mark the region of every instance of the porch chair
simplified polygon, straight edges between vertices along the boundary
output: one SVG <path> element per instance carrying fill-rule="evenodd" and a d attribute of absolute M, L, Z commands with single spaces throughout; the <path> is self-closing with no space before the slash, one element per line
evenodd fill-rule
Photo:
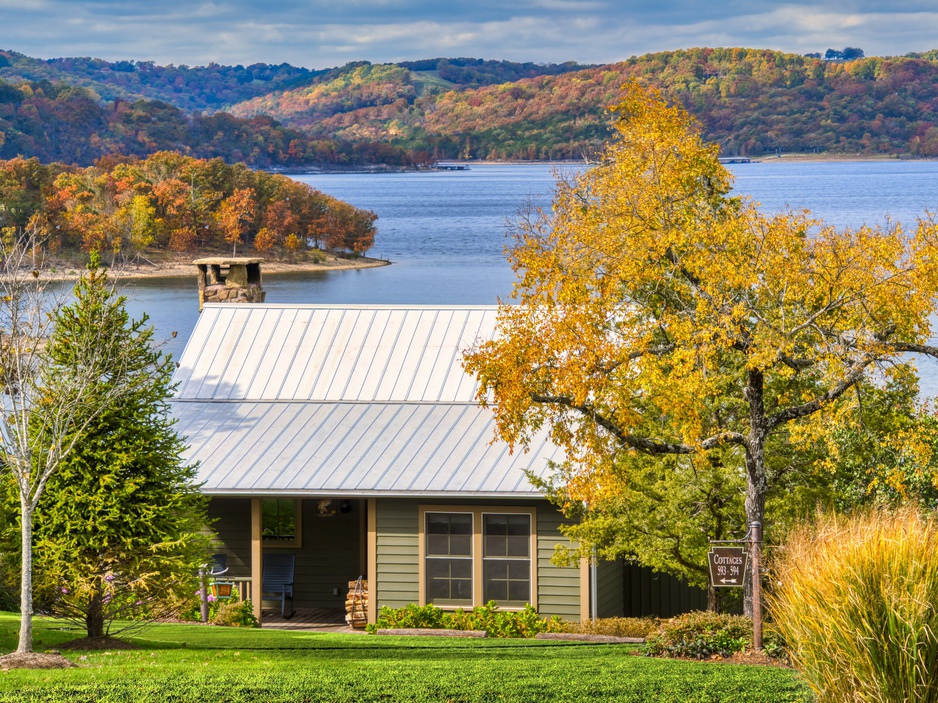
<path fill-rule="evenodd" d="M 293 595 L 295 559 L 295 554 L 264 554 L 262 564 L 262 593 L 260 597 L 279 598 L 281 602 L 281 616 L 288 619 L 294 614 Z M 288 598 L 291 606 L 289 615 L 286 614 L 285 605 Z"/>

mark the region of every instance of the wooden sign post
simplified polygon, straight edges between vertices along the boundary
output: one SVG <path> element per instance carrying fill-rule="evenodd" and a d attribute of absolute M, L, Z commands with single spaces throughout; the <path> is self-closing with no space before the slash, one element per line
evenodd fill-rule
<path fill-rule="evenodd" d="M 751 577 L 752 581 L 753 618 L 753 648 L 758 651 L 763 648 L 762 625 L 761 573 L 762 524 L 754 520 L 750 525 L 750 540 L 749 540 L 752 563 Z"/>
<path fill-rule="evenodd" d="M 753 647 L 757 650 L 761 650 L 763 645 L 762 628 L 761 567 L 762 527 L 761 522 L 753 521 L 750 525 L 749 534 L 742 540 L 728 540 L 723 542 L 745 543 L 748 547 L 748 555 L 745 547 L 711 547 L 708 558 L 711 583 L 716 588 L 729 587 L 744 588 L 747 565 L 751 561 L 750 575 L 753 604 Z"/>

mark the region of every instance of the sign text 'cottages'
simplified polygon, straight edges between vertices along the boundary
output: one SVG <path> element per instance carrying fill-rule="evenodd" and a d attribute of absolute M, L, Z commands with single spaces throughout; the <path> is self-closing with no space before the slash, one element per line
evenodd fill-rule
<path fill-rule="evenodd" d="M 744 578 L 748 561 L 748 556 L 742 547 L 714 547 L 708 554 L 708 558 L 711 581 L 714 587 L 742 587 L 744 583 Z"/>

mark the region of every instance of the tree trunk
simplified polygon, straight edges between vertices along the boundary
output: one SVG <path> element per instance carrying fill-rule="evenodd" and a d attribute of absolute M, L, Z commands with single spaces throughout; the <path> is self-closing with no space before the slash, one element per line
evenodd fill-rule
<path fill-rule="evenodd" d="M 86 627 L 86 634 L 88 638 L 99 638 L 104 636 L 104 625 L 103 600 L 100 591 L 90 599 L 85 619 Z"/>
<path fill-rule="evenodd" d="M 714 587 L 713 583 L 708 581 L 707 594 L 707 612 L 717 613 L 720 612 L 720 599 L 717 593 L 717 589 Z"/>
<path fill-rule="evenodd" d="M 21 509 L 21 589 L 20 604 L 21 620 L 18 646 L 16 652 L 21 653 L 31 653 L 33 649 L 33 623 L 32 619 L 33 611 L 32 566 L 32 543 L 33 509 L 29 505 L 27 499 L 21 495 L 20 501 Z"/>

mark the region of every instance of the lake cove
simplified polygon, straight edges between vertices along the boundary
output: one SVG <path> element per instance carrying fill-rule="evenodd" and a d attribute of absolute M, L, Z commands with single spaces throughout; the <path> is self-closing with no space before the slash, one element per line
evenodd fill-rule
<path fill-rule="evenodd" d="M 474 165 L 466 171 L 383 174 L 320 174 L 295 177 L 329 194 L 379 214 L 377 243 L 368 256 L 391 260 L 394 265 L 362 270 L 280 274 L 265 272 L 264 281 L 268 302 L 346 304 L 493 304 L 510 293 L 514 276 L 505 260 L 506 224 L 529 204 L 549 207 L 555 172 L 572 173 L 577 167 L 540 164 L 508 165 Z M 886 216 L 910 225 L 928 210 L 938 210 L 938 161 L 868 161 L 806 162 L 779 160 L 730 166 L 737 192 L 757 200 L 766 212 L 806 208 L 829 224 L 842 227 L 882 224 Z M 195 269 L 191 277 L 130 281 L 128 292 L 132 314 L 148 313 L 157 330 L 157 338 L 167 340 L 164 348 L 178 357 L 196 322 L 198 308 Z M 923 362 L 923 391 L 930 396 L 938 394 L 938 364 Z"/>

